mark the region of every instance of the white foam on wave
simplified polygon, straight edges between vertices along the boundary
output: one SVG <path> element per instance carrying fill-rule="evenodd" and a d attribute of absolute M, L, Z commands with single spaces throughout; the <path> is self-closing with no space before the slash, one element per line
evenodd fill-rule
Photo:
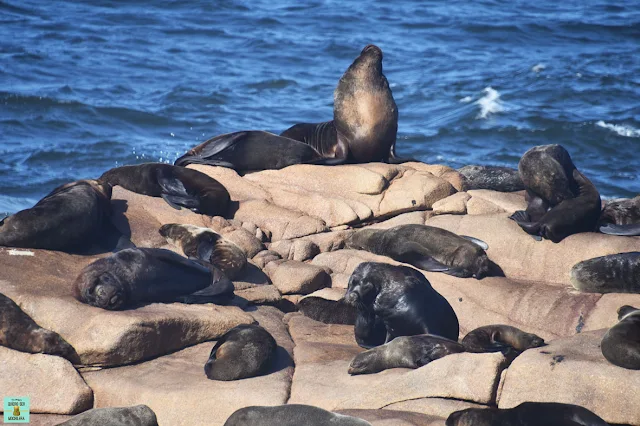
<path fill-rule="evenodd" d="M 600 127 L 608 129 L 613 131 L 619 135 L 625 137 L 640 137 L 640 130 L 636 129 L 631 126 L 627 125 L 619 125 L 607 123 L 601 120 L 595 123 L 595 124 Z"/>
<path fill-rule="evenodd" d="M 473 97 L 471 96 L 467 96 L 465 97 L 460 99 L 459 102 L 464 103 L 468 103 L 472 101 L 473 99 Z"/>
<path fill-rule="evenodd" d="M 538 73 L 545 69 L 546 67 L 544 64 L 540 63 L 534 66 L 533 66 L 531 70 L 534 72 Z"/>
<path fill-rule="evenodd" d="M 496 90 L 489 86 L 483 90 L 484 96 L 475 102 L 476 104 L 480 105 L 481 109 L 479 113 L 476 118 L 479 119 L 483 119 L 487 118 L 489 114 L 495 113 L 499 112 L 504 111 L 500 98 L 500 93 Z"/>

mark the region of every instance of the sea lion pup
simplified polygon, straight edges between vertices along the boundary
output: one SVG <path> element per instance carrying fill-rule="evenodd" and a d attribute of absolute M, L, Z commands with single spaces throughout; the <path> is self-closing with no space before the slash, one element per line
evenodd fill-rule
<path fill-rule="evenodd" d="M 319 297 L 312 296 L 301 299 L 298 303 L 298 310 L 306 317 L 328 324 L 336 324 L 355 325 L 356 321 L 357 313 L 356 309 L 342 300 L 337 301 L 329 300 Z"/>
<path fill-rule="evenodd" d="M 527 349 L 539 347 L 545 345 L 544 339 L 534 334 L 527 333 L 515 327 L 504 325 L 487 325 L 475 329 L 471 331 L 462 339 L 461 343 L 467 352 L 479 353 L 494 352 L 512 353 L 516 356 Z"/>
<path fill-rule="evenodd" d="M 154 197 L 161 197 L 171 206 L 179 210 L 184 207 L 197 213 L 213 216 L 227 216 L 230 199 L 229 194 L 225 187 L 216 180 L 199 171 L 162 163 L 145 163 L 145 164 L 125 166 L 114 168 L 104 173 L 98 180 L 108 183 L 112 186 L 118 185 L 130 191 Z"/>
<path fill-rule="evenodd" d="M 205 375 L 212 380 L 228 381 L 254 377 L 266 372 L 275 353 L 277 346 L 275 339 L 261 326 L 254 324 L 242 324 L 233 328 L 226 333 L 216 342 L 204 367 Z"/>
<path fill-rule="evenodd" d="M 104 258 L 95 261 L 84 268 L 74 282 L 74 296 L 81 302 L 97 307 L 110 310 L 125 309 L 139 303 L 169 302 L 196 303 L 225 303 L 233 294 L 233 284 L 220 272 L 214 274 L 211 269 L 168 250 L 149 248 L 134 248 L 123 250 Z"/>
<path fill-rule="evenodd" d="M 608 423 L 584 407 L 570 404 L 543 402 L 525 402 L 511 409 L 484 408 L 471 408 L 451 413 L 446 421 L 446 426 L 608 426 Z"/>
<path fill-rule="evenodd" d="M 607 202 L 601 214 L 600 221 L 601 225 L 599 229 L 602 233 L 614 235 L 627 236 L 636 236 L 640 235 L 640 195 L 632 199 L 614 200 Z"/>
<path fill-rule="evenodd" d="M 372 262 L 365 262 L 357 266 L 350 278 L 347 292 L 344 297 L 345 301 L 361 310 L 361 308 L 373 310 L 375 317 L 380 319 L 384 323 L 386 330 L 385 344 L 399 336 L 408 336 L 422 334 L 431 334 L 457 341 L 459 332 L 459 326 L 456 314 L 445 298 L 432 288 L 428 280 L 419 272 L 413 268 Z"/>
<path fill-rule="evenodd" d="M 185 255 L 190 258 L 196 258 L 212 264 L 219 269 L 230 279 L 234 279 L 247 263 L 247 257 L 240 247 L 234 243 L 208 228 L 191 225 L 173 224 L 164 224 L 159 230 L 159 233 L 171 243 L 182 248 Z"/>
<path fill-rule="evenodd" d="M 580 291 L 594 293 L 640 293 L 640 252 L 628 252 L 598 257 L 582 261 L 573 266 L 571 270 L 571 281 L 573 286 Z"/>
<path fill-rule="evenodd" d="M 480 279 L 490 274 L 494 268 L 481 245 L 487 247 L 485 242 L 469 237 L 463 237 L 441 228 L 424 225 L 411 224 L 398 226 L 385 230 L 363 229 L 350 236 L 345 243 L 347 248 L 366 250 L 373 253 L 390 257 L 395 260 L 413 265 L 420 269 L 435 272 L 441 272 L 458 277 L 468 278 L 473 276 Z"/>
<path fill-rule="evenodd" d="M 398 110 L 387 80 L 382 71 L 383 54 L 380 48 L 374 45 L 368 45 L 360 53 L 341 78 L 334 92 L 334 120 L 322 123 L 299 123 L 284 131 L 281 135 L 311 145 L 325 158 L 343 159 L 351 163 L 386 162 L 397 163 L 411 161 L 398 158 L 395 152 L 398 120 Z"/>
<path fill-rule="evenodd" d="M 335 413 L 313 406 L 298 404 L 287 404 L 287 405 L 263 407 L 264 406 L 251 406 L 242 408 L 234 412 L 225 422 L 224 426 L 325 426 L 329 425 L 334 426 L 371 426 L 370 422 L 354 417 Z"/>
<path fill-rule="evenodd" d="M 0 345 L 22 352 L 33 353 L 40 353 L 60 356 L 74 363 L 78 364 L 80 360 L 78 355 L 74 348 L 59 335 L 59 334 L 41 327 L 12 300 L 0 292 Z"/>
<path fill-rule="evenodd" d="M 185 166 L 189 164 L 203 164 L 231 168 L 241 172 L 274 169 L 279 169 L 296 164 L 317 164 L 322 165 L 341 164 L 342 160 L 325 158 L 311 146 L 298 141 L 263 131 L 241 131 L 217 136 L 206 141 L 190 150 L 174 162 L 176 166 Z"/>
<path fill-rule="evenodd" d="M 76 253 L 81 253 L 89 249 L 94 243 L 103 241 L 106 229 L 113 230 L 110 220 L 111 212 L 110 200 L 111 196 L 111 185 L 93 180 L 80 180 L 60 186 L 55 189 L 31 208 L 20 211 L 0 221 L 0 246 L 55 250 Z"/>
<path fill-rule="evenodd" d="M 390 342 L 358 354 L 352 361 L 347 372 L 352 375 L 376 373 L 390 368 L 410 368 L 415 369 L 450 354 L 464 352 L 465 348 L 460 343 L 438 336 L 423 334 L 425 335 L 404 336 L 396 337 Z"/>
<path fill-rule="evenodd" d="M 526 189 L 519 175 L 518 170 L 508 167 L 490 166 L 468 165 L 457 170 L 465 177 L 463 186 L 465 190 L 482 189 L 486 189 L 504 192 L 512 192 Z"/>
<path fill-rule="evenodd" d="M 640 310 L 628 305 L 624 305 L 618 309 L 618 316 L 619 322 L 607 331 L 602 340 L 601 345 L 601 350 L 603 355 L 610 363 L 627 369 L 640 370 Z"/>
<path fill-rule="evenodd" d="M 104 426 L 158 426 L 157 418 L 152 409 L 145 405 L 137 405 L 130 407 L 119 407 L 97 408 L 91 409 L 75 416 L 69 420 L 58 425 L 59 426 L 93 426 L 97 425 Z"/>

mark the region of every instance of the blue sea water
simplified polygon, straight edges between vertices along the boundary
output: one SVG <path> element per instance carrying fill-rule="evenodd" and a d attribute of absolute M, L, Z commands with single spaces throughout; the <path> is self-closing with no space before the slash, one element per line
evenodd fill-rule
<path fill-rule="evenodd" d="M 28 207 L 59 184 L 78 179 L 96 177 L 111 167 L 150 161 L 172 162 L 187 149 L 219 133 L 258 128 L 278 133 L 295 123 L 331 120 L 333 91 L 342 74 L 367 43 L 379 44 L 384 53 L 384 69 L 399 108 L 398 154 L 457 167 L 472 163 L 516 166 L 521 154 L 534 145 L 560 143 L 569 150 L 577 166 L 593 180 L 604 197 L 634 196 L 640 192 L 640 8 L 637 1 L 478 0 L 471 2 L 431 1 L 246 1 L 90 0 L 78 1 L 0 0 L 0 211 L 12 212 Z"/>

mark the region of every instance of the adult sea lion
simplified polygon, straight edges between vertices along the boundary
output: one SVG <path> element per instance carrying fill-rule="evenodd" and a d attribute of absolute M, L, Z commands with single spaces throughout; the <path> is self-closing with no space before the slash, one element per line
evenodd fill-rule
<path fill-rule="evenodd" d="M 368 45 L 360 53 L 341 78 L 334 92 L 334 119 L 328 122 L 318 123 L 299 123 L 284 131 L 281 136 L 292 138 L 313 146 L 323 157 L 339 159 L 352 163 L 385 162 L 398 163 L 406 161 L 397 157 L 395 150 L 398 120 L 398 110 L 387 80 L 382 71 L 383 54 L 380 48 L 374 45 Z"/>
<path fill-rule="evenodd" d="M 313 164 L 324 165 L 339 164 L 344 161 L 325 158 L 311 146 L 296 140 L 263 131 L 241 131 L 220 135 L 212 138 L 193 148 L 174 162 L 176 166 L 185 166 L 189 164 L 203 164 L 231 168 L 241 172 L 272 169 L 279 169 L 296 164 Z"/>
<path fill-rule="evenodd" d="M 487 325 L 475 329 L 471 331 L 462 339 L 461 343 L 467 352 L 479 353 L 503 351 L 514 351 L 520 353 L 528 349 L 542 346 L 545 344 L 544 339 L 534 334 L 525 332 L 515 327 L 506 325 Z"/>
<path fill-rule="evenodd" d="M 571 270 L 571 281 L 573 286 L 580 291 L 594 293 L 640 293 L 640 252 L 628 252 L 598 257 L 582 261 L 573 266 Z"/>
<path fill-rule="evenodd" d="M 111 185 L 93 180 L 82 180 L 59 186 L 31 208 L 20 211 L 0 221 L 0 246 L 55 250 L 67 252 L 80 253 L 87 250 L 96 243 L 102 243 L 112 234 L 113 228 L 110 221 L 111 211 L 110 203 L 111 195 Z"/>
<path fill-rule="evenodd" d="M 106 172 L 98 180 L 114 186 L 118 185 L 130 191 L 154 197 L 161 197 L 170 205 L 178 210 L 184 207 L 195 212 L 212 216 L 227 216 L 231 197 L 225 187 L 216 180 L 199 171 L 162 163 L 145 163 L 145 164 L 125 166 L 114 168 Z"/>
<path fill-rule="evenodd" d="M 79 356 L 73 347 L 57 333 L 41 327 L 12 300 L 0 292 L 0 345 L 22 352 L 33 353 L 40 353 L 60 356 L 76 364 L 80 362 Z"/>
<path fill-rule="evenodd" d="M 601 350 L 604 357 L 613 364 L 627 369 L 640 370 L 640 310 L 628 305 L 618 308 L 618 316 L 619 322 L 607 331 L 602 340 L 601 345 Z"/>
<path fill-rule="evenodd" d="M 404 336 L 396 337 L 390 342 L 358 354 L 352 361 L 347 372 L 352 375 L 376 373 L 390 368 L 418 368 L 430 362 L 450 354 L 464 352 L 464 346 L 455 341 L 438 336 L 423 334 L 425 335 Z"/>
<path fill-rule="evenodd" d="M 267 369 L 275 353 L 277 346 L 275 339 L 261 326 L 254 324 L 243 324 L 233 328 L 226 333 L 217 341 L 212 350 L 209 358 L 205 365 L 204 370 L 207 377 L 212 380 L 228 381 L 254 377 L 264 373 Z"/>
<path fill-rule="evenodd" d="M 640 195 L 632 199 L 614 200 L 607 202 L 601 214 L 600 221 L 601 225 L 599 229 L 602 233 L 614 235 L 627 236 L 636 236 L 640 235 Z"/>
<path fill-rule="evenodd" d="M 247 263 L 247 257 L 240 247 L 208 228 L 191 225 L 184 225 L 172 223 L 163 225 L 158 232 L 169 242 L 182 248 L 185 255 L 190 258 L 196 258 L 212 264 L 223 272 L 229 279 L 234 279 L 245 266 Z"/>
<path fill-rule="evenodd" d="M 366 250 L 376 254 L 388 256 L 398 261 L 411 264 L 426 271 L 441 272 L 458 277 L 474 277 L 481 279 L 497 268 L 493 266 L 482 246 L 487 247 L 485 242 L 469 237 L 462 237 L 444 229 L 423 225 L 412 224 L 398 226 L 385 230 L 363 229 L 350 236 L 345 243 L 346 247 L 355 249 Z"/>
<path fill-rule="evenodd" d="M 459 326 L 456 314 L 445 298 L 432 288 L 428 280 L 419 272 L 412 268 L 372 262 L 364 262 L 356 268 L 350 278 L 347 292 L 344 298 L 346 302 L 360 309 L 372 310 L 376 317 L 382 321 L 386 329 L 385 344 L 399 336 L 408 336 L 422 334 L 431 334 L 457 341 L 459 332 Z"/>
<path fill-rule="evenodd" d="M 584 407 L 570 404 L 543 402 L 525 402 L 511 409 L 486 408 L 472 408 L 454 412 L 450 414 L 446 421 L 446 426 L 566 426 L 608 426 L 608 423 Z"/>
<path fill-rule="evenodd" d="M 85 267 L 76 279 L 73 286 L 75 297 L 81 302 L 97 307 L 110 310 L 125 309 L 139 303 L 169 302 L 196 303 L 222 303 L 227 301 L 233 296 L 233 284 L 221 273 L 179 255 L 168 250 L 149 248 L 135 248 L 122 250 L 105 258 L 99 259 Z"/>
<path fill-rule="evenodd" d="M 97 425 L 104 426 L 158 426 L 157 418 L 152 409 L 145 405 L 137 405 L 130 407 L 117 407 L 97 408 L 91 409 L 75 416 L 69 420 L 59 424 L 58 426 L 93 426 Z"/>
<path fill-rule="evenodd" d="M 354 307 L 346 303 L 342 300 L 335 301 L 326 299 L 319 297 L 312 296 L 301 299 L 298 303 L 298 310 L 305 316 L 314 320 L 329 324 L 340 324 L 353 325 L 356 323 L 357 311 Z"/>
<path fill-rule="evenodd" d="M 298 404 L 287 404 L 287 405 L 263 407 L 261 406 L 251 406 L 239 409 L 232 414 L 225 423 L 224 426 L 302 426 L 325 426 L 329 425 L 334 426 L 372 426 L 369 422 L 358 418 L 335 413 L 313 406 Z"/>
<path fill-rule="evenodd" d="M 464 190 L 486 189 L 503 192 L 512 192 L 526 189 L 525 188 L 517 170 L 509 167 L 491 166 L 467 165 L 457 170 L 465 177 L 464 186 Z"/>

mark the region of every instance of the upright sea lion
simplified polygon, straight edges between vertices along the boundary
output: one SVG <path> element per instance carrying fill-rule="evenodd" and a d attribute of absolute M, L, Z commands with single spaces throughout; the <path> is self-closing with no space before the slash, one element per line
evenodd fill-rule
<path fill-rule="evenodd" d="M 573 266 L 571 270 L 571 281 L 573 286 L 580 291 L 594 293 L 640 293 L 640 252 L 628 252 L 598 257 L 582 261 Z"/>
<path fill-rule="evenodd" d="M 514 351 L 518 354 L 528 349 L 542 346 L 545 344 L 544 340 L 535 334 L 527 333 L 515 327 L 506 325 L 487 325 L 475 329 L 471 331 L 462 339 L 461 343 L 467 352 L 479 353 L 503 351 Z"/>
<path fill-rule="evenodd" d="M 570 404 L 543 402 L 525 402 L 511 409 L 486 408 L 472 408 L 454 412 L 450 414 L 446 421 L 446 426 L 566 426 L 608 426 L 608 423 L 584 407 Z"/>
<path fill-rule="evenodd" d="M 632 199 L 615 200 L 607 202 L 600 216 L 600 232 L 607 234 L 625 236 L 636 236 L 640 235 L 640 195 Z"/>
<path fill-rule="evenodd" d="M 117 407 L 97 408 L 91 409 L 75 416 L 69 420 L 58 425 L 59 426 L 94 426 L 98 425 L 103 426 L 158 426 L 157 418 L 152 409 L 145 405 L 138 405 L 130 407 Z"/>
<path fill-rule="evenodd" d="M 212 264 L 223 272 L 229 279 L 234 279 L 247 263 L 247 257 L 240 247 L 208 228 L 191 225 L 183 225 L 182 224 L 165 224 L 160 228 L 159 233 L 166 238 L 168 242 L 181 247 L 185 255 L 190 258 L 196 258 Z"/>
<path fill-rule="evenodd" d="M 325 158 L 311 146 L 295 140 L 263 131 L 242 131 L 217 136 L 206 141 L 190 150 L 184 155 L 175 161 L 176 166 L 185 166 L 189 164 L 202 164 L 232 168 L 240 172 L 273 169 L 279 169 L 296 164 L 313 164 L 324 165 L 339 164 L 344 161 Z"/>
<path fill-rule="evenodd" d="M 363 229 L 350 236 L 345 243 L 346 247 L 355 249 L 366 250 L 373 253 L 390 257 L 398 261 L 411 264 L 421 269 L 436 272 L 441 272 L 458 277 L 469 277 L 473 276 L 480 279 L 488 275 L 495 268 L 492 264 L 482 246 L 487 247 L 485 242 L 469 237 L 462 237 L 444 229 L 423 225 L 412 224 L 398 226 L 385 230 Z"/>
<path fill-rule="evenodd" d="M 73 363 L 80 363 L 79 356 L 73 347 L 57 333 L 41 327 L 12 300 L 0 292 L 0 345 L 22 352 L 33 353 L 40 353 L 60 356 L 68 360 Z"/>
<path fill-rule="evenodd" d="M 169 302 L 196 303 L 225 303 L 233 294 L 233 285 L 220 271 L 216 275 L 211 269 L 168 250 L 148 248 L 136 248 L 123 250 L 104 258 L 95 261 L 84 268 L 74 282 L 74 295 L 80 301 L 87 304 L 109 310 L 125 309 L 139 303 Z"/>
<path fill-rule="evenodd" d="M 465 177 L 464 186 L 464 190 L 482 189 L 486 189 L 503 192 L 510 192 L 519 191 L 525 189 L 524 185 L 519 175 L 518 170 L 509 167 L 489 166 L 468 165 L 457 170 Z"/>
<path fill-rule="evenodd" d="M 311 296 L 301 299 L 298 303 L 298 310 L 305 316 L 314 320 L 329 324 L 339 324 L 354 325 L 356 322 L 357 312 L 355 308 L 341 300 L 337 301 L 329 300 L 319 297 Z"/>
<path fill-rule="evenodd" d="M 397 157 L 395 151 L 398 120 L 398 110 L 387 80 L 382 71 L 383 54 L 380 48 L 374 45 L 368 45 L 360 53 L 341 78 L 334 92 L 334 119 L 328 122 L 318 123 L 299 123 L 284 131 L 281 135 L 313 146 L 323 157 L 341 159 L 351 163 L 386 162 L 398 163 L 406 161 Z"/>
<path fill-rule="evenodd" d="M 415 369 L 450 354 L 464 352 L 465 348 L 458 342 L 438 336 L 423 334 L 425 335 L 404 336 L 396 337 L 390 342 L 358 354 L 352 361 L 347 372 L 352 375 L 363 374 L 371 374 L 393 368 L 410 368 Z"/>
<path fill-rule="evenodd" d="M 118 185 L 130 191 L 154 197 L 162 197 L 168 204 L 177 209 L 184 207 L 198 213 L 214 216 L 227 216 L 230 199 L 229 194 L 225 187 L 216 180 L 199 171 L 162 163 L 145 163 L 145 164 L 125 166 L 114 168 L 106 172 L 98 180 L 114 186 Z"/>
<path fill-rule="evenodd" d="M 362 307 L 370 310 L 384 323 L 386 330 L 385 344 L 399 336 L 408 336 L 422 334 L 433 334 L 457 341 L 459 332 L 459 326 L 456 314 L 445 298 L 432 288 L 428 280 L 419 272 L 415 269 L 403 266 L 395 266 L 382 263 L 364 262 L 356 268 L 350 278 L 347 292 L 344 298 L 346 302 L 358 308 Z"/>
<path fill-rule="evenodd" d="M 297 404 L 287 404 L 287 405 L 263 407 L 261 406 L 251 406 L 239 409 L 230 416 L 225 423 L 224 426 L 326 426 L 372 426 L 369 422 L 361 419 L 345 415 L 335 413 L 313 406 Z"/>
<path fill-rule="evenodd" d="M 0 246 L 55 250 L 75 253 L 84 252 L 96 243 L 101 243 L 113 229 L 110 221 L 111 211 L 110 203 L 111 195 L 111 185 L 93 180 L 81 180 L 60 186 L 47 195 L 31 208 L 20 211 L 0 221 Z"/>
<path fill-rule="evenodd" d="M 640 370 L 640 310 L 628 305 L 618 308 L 618 316 L 619 322 L 607 331 L 602 340 L 601 345 L 601 350 L 604 357 L 613 364 L 627 369 Z"/>
<path fill-rule="evenodd" d="M 233 328 L 226 333 L 217 341 L 212 350 L 209 358 L 205 365 L 204 370 L 207 377 L 212 380 L 228 381 L 254 377 L 264 373 L 269 366 L 277 347 L 275 339 L 261 326 L 254 324 L 243 324 Z"/>

